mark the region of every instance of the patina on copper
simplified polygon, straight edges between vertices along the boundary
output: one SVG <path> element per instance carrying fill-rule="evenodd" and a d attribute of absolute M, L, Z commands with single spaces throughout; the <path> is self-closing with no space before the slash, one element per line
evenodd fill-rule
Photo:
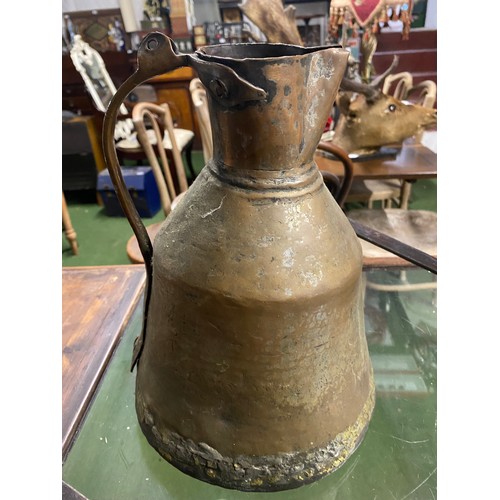
<path fill-rule="evenodd" d="M 374 405 L 373 377 L 364 331 L 361 247 L 351 225 L 327 189 L 312 158 L 345 70 L 348 52 L 338 47 L 307 48 L 282 44 L 251 44 L 206 47 L 191 55 L 178 55 L 172 41 L 156 32 L 145 38 L 139 50 L 139 69 L 115 94 L 104 123 L 106 157 L 119 198 L 143 249 L 148 277 L 143 331 L 135 346 L 134 359 L 137 363 L 136 408 L 140 425 L 150 444 L 171 464 L 196 478 L 225 487 L 249 491 L 277 491 L 309 483 L 340 467 L 358 446 L 366 430 Z M 215 154 L 164 223 L 152 246 L 122 183 L 112 139 L 116 113 L 120 102 L 137 83 L 182 65 L 194 67 L 208 91 Z"/>

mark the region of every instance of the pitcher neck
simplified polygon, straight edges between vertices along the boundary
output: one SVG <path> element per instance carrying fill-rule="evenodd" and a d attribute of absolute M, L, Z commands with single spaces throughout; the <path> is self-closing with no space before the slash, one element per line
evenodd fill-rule
<path fill-rule="evenodd" d="M 275 89 L 266 100 L 247 103 L 240 106 L 224 107 L 208 93 L 208 100 L 213 142 L 213 161 L 222 174 L 245 175 L 262 178 L 271 178 L 277 175 L 284 177 L 296 177 L 307 176 L 313 162 L 313 156 L 333 104 L 335 93 L 321 92 L 314 96 L 308 95 L 309 92 L 303 81 L 295 81 L 299 76 L 294 76 L 285 81 L 283 77 L 274 81 Z"/>
<path fill-rule="evenodd" d="M 321 186 L 323 182 L 322 177 L 315 163 L 312 160 L 309 164 L 289 166 L 279 170 L 267 170 L 252 168 L 249 169 L 227 165 L 212 158 L 207 164 L 210 171 L 217 179 L 227 185 L 246 190 L 262 192 L 262 195 L 276 197 L 301 195 L 315 190 Z"/>

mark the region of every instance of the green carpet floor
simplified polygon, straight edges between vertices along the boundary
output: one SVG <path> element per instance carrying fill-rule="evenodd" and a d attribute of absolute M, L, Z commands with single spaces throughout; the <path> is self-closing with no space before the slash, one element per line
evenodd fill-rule
<path fill-rule="evenodd" d="M 70 192 L 65 193 L 69 211 L 73 226 L 76 232 L 79 246 L 79 255 L 73 255 L 63 232 L 62 237 L 62 266 L 89 266 L 130 264 L 126 252 L 126 243 L 133 233 L 127 220 L 123 217 L 110 217 L 106 214 L 103 206 L 97 204 L 95 193 L 91 192 Z M 437 210 L 437 187 L 436 180 L 420 180 L 413 185 L 409 208 L 420 209 Z M 196 172 L 200 171 L 203 166 L 203 157 L 201 152 L 195 151 L 193 155 L 193 162 Z M 154 217 L 142 219 L 146 225 L 162 221 L 164 216 L 161 210 Z"/>

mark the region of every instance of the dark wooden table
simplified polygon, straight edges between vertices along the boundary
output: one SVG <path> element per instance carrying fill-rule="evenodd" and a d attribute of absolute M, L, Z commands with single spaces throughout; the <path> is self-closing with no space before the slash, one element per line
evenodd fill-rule
<path fill-rule="evenodd" d="M 432 151 L 423 145 L 412 141 L 407 141 L 400 148 L 396 156 L 379 157 L 368 160 L 362 160 L 354 161 L 354 177 L 360 179 L 400 179 L 412 181 L 437 177 L 437 155 Z M 317 152 L 314 157 L 319 169 L 329 172 L 339 177 L 344 176 L 344 169 L 342 163 L 329 157 L 325 156 L 323 152 Z"/>
<path fill-rule="evenodd" d="M 108 362 L 132 313 L 141 297 L 145 282 L 145 271 L 142 265 L 125 265 L 123 266 L 67 267 L 62 269 L 62 450 L 65 455 L 81 420 L 93 396 Z"/>

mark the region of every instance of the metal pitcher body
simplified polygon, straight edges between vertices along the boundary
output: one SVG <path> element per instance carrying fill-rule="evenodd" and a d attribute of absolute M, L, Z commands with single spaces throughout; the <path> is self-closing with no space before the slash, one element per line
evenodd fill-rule
<path fill-rule="evenodd" d="M 361 442 L 374 406 L 373 376 L 364 331 L 361 247 L 351 225 L 325 186 L 312 158 L 345 70 L 347 52 L 337 47 L 306 48 L 279 44 L 244 44 L 204 48 L 189 59 L 208 91 L 215 153 L 172 213 L 166 219 L 152 246 L 144 330 L 136 345 L 137 376 L 136 407 L 140 425 L 150 444 L 169 462 L 190 475 L 221 486 L 248 491 L 277 491 L 309 483 L 340 467 Z"/>

